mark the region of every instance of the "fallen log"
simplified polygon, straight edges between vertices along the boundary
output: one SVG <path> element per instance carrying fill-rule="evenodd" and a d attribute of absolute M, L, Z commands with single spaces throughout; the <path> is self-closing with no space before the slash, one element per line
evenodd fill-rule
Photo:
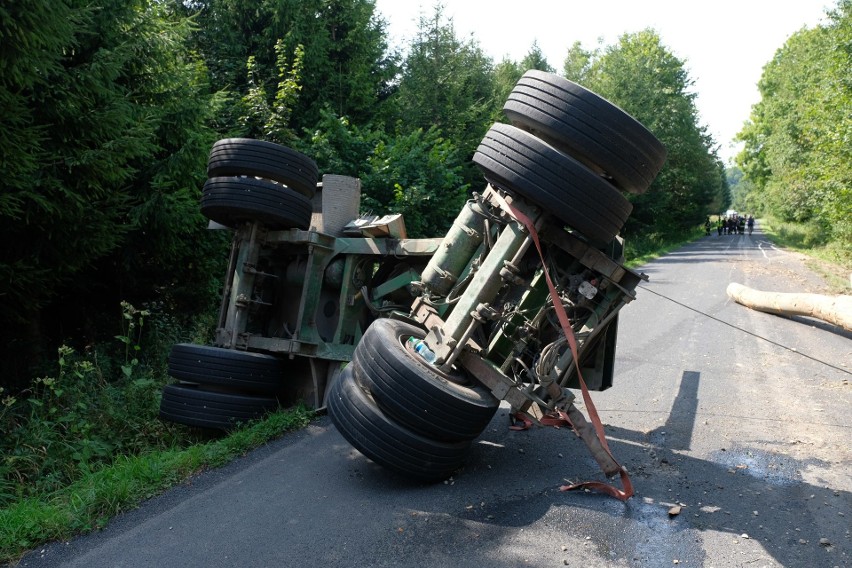
<path fill-rule="evenodd" d="M 852 296 L 846 295 L 829 296 L 825 295 L 805 293 L 790 293 L 768 292 L 752 289 L 737 283 L 731 283 L 727 288 L 727 295 L 738 303 L 755 310 L 780 315 L 796 315 L 816 318 L 840 327 L 847 331 L 852 331 Z"/>

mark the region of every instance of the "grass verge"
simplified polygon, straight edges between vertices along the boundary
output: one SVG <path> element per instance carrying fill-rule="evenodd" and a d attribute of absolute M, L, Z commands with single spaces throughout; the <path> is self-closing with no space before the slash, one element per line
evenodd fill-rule
<path fill-rule="evenodd" d="M 67 539 L 74 535 L 102 528 L 110 518 L 122 512 L 135 508 L 143 501 L 203 470 L 222 466 L 235 458 L 276 438 L 287 432 L 304 427 L 314 415 L 308 408 L 299 407 L 272 414 L 262 420 L 246 425 L 223 438 L 192 446 L 185 449 L 160 451 L 138 456 L 120 456 L 110 465 L 87 475 L 71 485 L 46 495 L 22 499 L 0 510 L 0 563 L 14 561 L 29 549 L 49 541 Z"/>
<path fill-rule="evenodd" d="M 852 294 L 852 243 L 842 243 L 834 241 L 825 241 L 822 231 L 817 225 L 785 222 L 770 217 L 758 220 L 760 228 L 767 237 L 774 243 L 785 248 L 804 254 L 810 258 L 808 266 L 823 277 L 829 285 L 829 293 L 840 294 Z"/>

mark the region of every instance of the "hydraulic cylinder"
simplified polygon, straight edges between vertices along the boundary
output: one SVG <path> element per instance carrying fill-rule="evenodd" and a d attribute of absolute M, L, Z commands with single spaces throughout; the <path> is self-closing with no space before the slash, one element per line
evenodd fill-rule
<path fill-rule="evenodd" d="M 485 228 L 485 217 L 477 202 L 469 201 L 461 210 L 440 246 L 422 273 L 421 280 L 431 293 L 436 296 L 444 296 L 448 294 L 466 268 L 477 249 L 482 242 Z"/>

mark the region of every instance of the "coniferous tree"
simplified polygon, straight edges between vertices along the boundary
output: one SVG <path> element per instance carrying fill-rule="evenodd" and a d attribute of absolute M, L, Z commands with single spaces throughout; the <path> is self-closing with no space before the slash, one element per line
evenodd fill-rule
<path fill-rule="evenodd" d="M 4 43 L 0 99 L 7 109 L 0 124 L 4 137 L 2 162 L 11 166 L 0 182 L 0 239 L 9 244 L 0 249 L 0 345 L 6 381 L 32 363 L 45 336 L 93 335 L 91 316 L 110 302 L 117 316 L 119 299 L 154 298 L 154 279 L 161 295 L 183 284 L 208 262 L 190 242 L 205 226 L 197 210 L 198 189 L 212 133 L 203 126 L 212 105 L 203 92 L 204 69 L 183 55 L 188 22 L 174 17 L 164 4 L 121 0 L 102 0 L 95 6 L 84 0 L 59 0 L 49 3 L 23 0 L 0 12 L 1 35 L 17 40 Z M 173 279 L 162 282 L 157 276 L 171 269 Z"/>
<path fill-rule="evenodd" d="M 324 109 L 364 125 L 380 114 L 380 104 L 392 90 L 396 69 L 396 57 L 387 49 L 386 24 L 376 13 L 374 0 L 272 0 L 260 3 L 250 0 L 193 0 L 180 3 L 186 15 L 194 14 L 200 24 L 194 40 L 211 71 L 211 88 L 229 93 L 235 105 L 252 90 L 265 93 L 270 106 L 277 91 L 282 60 L 291 65 L 300 60 L 300 81 L 288 127 L 299 137 L 305 129 L 310 131 L 321 121 Z M 249 135 L 240 125 L 238 108 L 223 118 L 224 130 L 234 134 Z M 247 73 L 247 64 L 251 58 L 251 71 Z"/>
<path fill-rule="evenodd" d="M 407 132 L 420 128 L 427 130 L 434 126 L 443 137 L 452 141 L 459 149 L 464 160 L 469 160 L 490 125 L 494 104 L 494 85 L 493 64 L 473 38 L 465 41 L 457 37 L 452 20 L 445 17 L 443 7 L 438 3 L 430 15 L 421 17 L 417 33 L 411 41 L 401 76 L 397 101 L 400 128 Z M 480 177 L 471 170 L 472 177 L 465 177 L 470 183 Z"/>
<path fill-rule="evenodd" d="M 506 57 L 494 67 L 494 108 L 495 110 L 494 121 L 506 122 L 506 119 L 502 111 L 502 107 L 514 87 L 525 71 L 520 64 Z"/>
<path fill-rule="evenodd" d="M 550 65 L 540 48 L 536 40 L 534 41 L 525 57 L 521 60 L 520 65 L 524 72 L 528 70 L 533 69 L 555 74 L 555 69 Z"/>

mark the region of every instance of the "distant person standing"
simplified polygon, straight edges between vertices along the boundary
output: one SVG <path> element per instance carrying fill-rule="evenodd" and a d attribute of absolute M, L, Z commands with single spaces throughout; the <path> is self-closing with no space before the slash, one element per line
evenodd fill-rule
<path fill-rule="evenodd" d="M 753 231 L 755 221 L 753 216 L 749 214 L 747 221 L 748 232 L 750 236 L 751 235 Z"/>
<path fill-rule="evenodd" d="M 723 218 L 720 213 L 718 220 L 717 221 L 717 228 L 718 236 L 722 236 L 724 229 L 724 222 Z"/>
<path fill-rule="evenodd" d="M 711 232 L 711 229 L 712 225 L 709 216 L 707 216 L 704 223 L 705 233 L 706 236 L 710 236 Z"/>

